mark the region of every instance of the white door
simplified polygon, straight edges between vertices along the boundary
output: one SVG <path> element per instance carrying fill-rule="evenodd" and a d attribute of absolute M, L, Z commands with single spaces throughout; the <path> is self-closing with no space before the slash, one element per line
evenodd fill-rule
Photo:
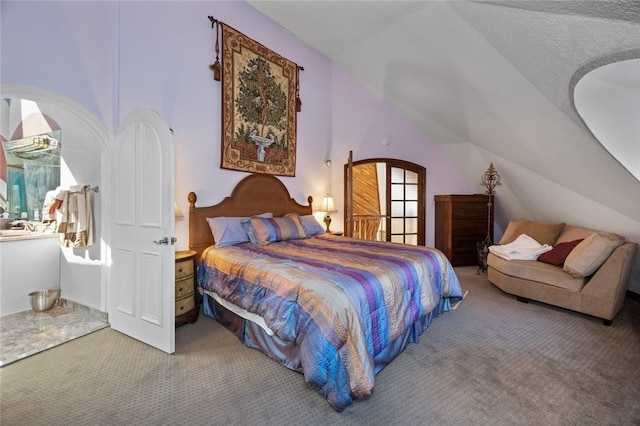
<path fill-rule="evenodd" d="M 168 353 L 173 353 L 175 349 L 175 290 L 174 281 L 175 269 L 173 240 L 174 229 L 174 147 L 169 127 L 156 112 L 146 109 L 137 109 L 126 117 L 117 134 L 112 158 L 113 200 L 108 213 L 112 218 L 112 264 L 109 312 L 109 321 L 112 328 Z"/>

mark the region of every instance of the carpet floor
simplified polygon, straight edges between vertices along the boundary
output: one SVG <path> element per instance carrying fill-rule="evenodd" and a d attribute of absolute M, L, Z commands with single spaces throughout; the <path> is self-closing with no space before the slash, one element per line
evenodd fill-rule
<path fill-rule="evenodd" d="M 175 425 L 179 424 L 272 425 L 640 425 L 640 303 L 629 299 L 609 328 L 596 318 L 537 303 L 522 304 L 488 283 L 485 275 L 476 275 L 476 268 L 455 268 L 468 296 L 454 311 L 438 316 L 417 344 L 412 344 L 376 377 L 375 394 L 346 408 L 342 413 L 335 412 L 314 388 L 304 382 L 303 376 L 285 368 L 255 350 L 244 347 L 237 338 L 212 319 L 201 315 L 196 323 L 176 329 L 176 354 L 169 355 L 107 328 L 0 368 L 0 423 L 4 425 Z"/>

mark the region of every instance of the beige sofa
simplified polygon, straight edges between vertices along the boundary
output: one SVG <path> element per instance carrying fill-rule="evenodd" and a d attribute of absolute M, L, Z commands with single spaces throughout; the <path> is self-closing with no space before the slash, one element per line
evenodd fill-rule
<path fill-rule="evenodd" d="M 487 272 L 489 281 L 503 291 L 516 296 L 522 302 L 534 300 L 602 318 L 605 325 L 610 325 L 615 315 L 619 312 L 623 305 L 632 264 L 637 250 L 637 244 L 626 240 L 619 235 L 563 224 L 551 224 L 525 220 L 510 222 L 499 244 L 509 244 L 521 234 L 527 234 L 540 243 L 554 246 L 554 250 L 545 254 L 545 260 L 556 264 L 566 256 L 563 263 L 557 266 L 537 260 L 508 260 L 490 253 L 487 259 Z"/>

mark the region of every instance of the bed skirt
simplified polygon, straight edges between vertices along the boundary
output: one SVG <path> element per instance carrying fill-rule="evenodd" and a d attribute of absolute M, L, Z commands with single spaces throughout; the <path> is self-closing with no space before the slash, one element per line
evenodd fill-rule
<path fill-rule="evenodd" d="M 302 373 L 302 366 L 299 355 L 299 347 L 295 342 L 287 341 L 274 335 L 270 335 L 260 326 L 239 316 L 217 303 L 214 298 L 205 293 L 203 297 L 203 313 L 215 319 L 234 334 L 248 347 L 260 350 L 268 356 L 291 370 Z M 408 343 L 417 343 L 420 336 L 438 314 L 438 308 L 418 320 L 403 334 L 378 353 L 374 360 L 374 367 L 376 375 L 380 371 L 405 349 Z"/>
<path fill-rule="evenodd" d="M 258 349 L 270 357 L 292 370 L 302 372 L 302 367 L 299 355 L 299 349 L 295 342 L 286 341 L 275 335 L 271 336 L 261 327 L 251 321 L 245 319 L 227 309 L 216 302 L 214 298 L 205 293 L 203 296 L 203 313 L 215 319 L 234 334 L 248 347 Z"/>

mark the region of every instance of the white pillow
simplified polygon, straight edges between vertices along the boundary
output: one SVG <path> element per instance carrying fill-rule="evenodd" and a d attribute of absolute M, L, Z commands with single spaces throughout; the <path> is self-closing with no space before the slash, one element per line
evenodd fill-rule
<path fill-rule="evenodd" d="M 242 221 L 246 221 L 250 217 L 217 217 L 206 219 L 209 225 L 214 239 L 215 247 L 225 247 L 247 242 L 249 241 L 249 237 L 242 225 Z M 256 216 L 258 217 L 267 218 L 273 217 L 272 213 L 268 212 Z"/>

